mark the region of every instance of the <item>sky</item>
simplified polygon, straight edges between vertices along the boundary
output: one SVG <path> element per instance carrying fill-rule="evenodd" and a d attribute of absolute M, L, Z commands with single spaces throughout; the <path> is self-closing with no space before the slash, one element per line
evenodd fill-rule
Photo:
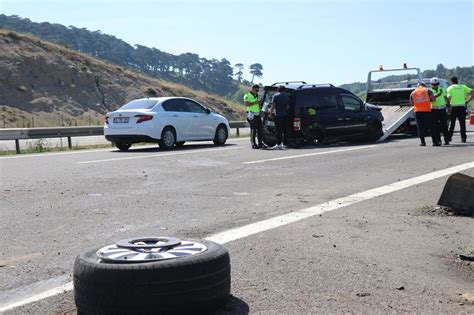
<path fill-rule="evenodd" d="M 387 68 L 400 68 L 405 62 L 410 67 L 418 67 L 422 70 L 433 69 L 440 63 L 449 68 L 474 65 L 474 0 L 363 0 L 359 1 L 341 0 L 168 0 L 0 0 L 0 14 L 15 15 L 37 22 L 47 22 L 73 26 L 112 35 L 132 45 L 138 44 L 159 49 L 177 55 L 188 52 L 197 53 L 200 57 L 220 59 L 225 58 L 233 65 L 241 62 L 244 66 L 244 78 L 251 79 L 248 68 L 251 64 L 260 63 L 263 67 L 263 76 L 254 81 L 266 84 L 282 81 L 299 81 L 340 84 L 366 81 L 368 71 L 375 70 L 382 64 Z"/>

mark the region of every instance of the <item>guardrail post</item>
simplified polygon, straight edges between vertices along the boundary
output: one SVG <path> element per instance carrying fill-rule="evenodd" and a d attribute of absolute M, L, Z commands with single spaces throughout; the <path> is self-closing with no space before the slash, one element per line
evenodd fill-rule
<path fill-rule="evenodd" d="M 70 150 L 72 148 L 72 144 L 71 137 L 70 136 L 66 137 L 68 138 L 68 146 Z"/>
<path fill-rule="evenodd" d="M 22 153 L 20 151 L 20 148 L 19 139 L 15 139 L 15 141 L 16 153 L 18 154 Z"/>

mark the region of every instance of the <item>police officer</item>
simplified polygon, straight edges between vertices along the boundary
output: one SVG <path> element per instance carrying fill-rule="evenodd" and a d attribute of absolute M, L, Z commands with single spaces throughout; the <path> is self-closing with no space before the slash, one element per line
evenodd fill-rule
<path fill-rule="evenodd" d="M 251 130 L 250 133 L 250 138 L 253 149 L 263 148 L 262 137 L 262 121 L 260 115 L 261 110 L 260 106 L 263 102 L 258 100 L 259 85 L 253 85 L 251 91 L 246 93 L 244 96 L 244 105 L 246 106 L 247 116 L 247 121 L 249 122 Z M 255 138 L 257 138 L 257 143 Z"/>
<path fill-rule="evenodd" d="M 425 139 L 425 135 L 432 126 L 431 102 L 435 102 L 435 98 L 430 90 L 426 88 L 425 82 L 420 81 L 416 89 L 411 93 L 410 98 L 410 103 L 414 108 L 418 131 L 418 134 L 421 141 L 420 146 L 426 146 Z M 433 140 L 433 146 L 439 146 L 435 138 L 431 132 L 432 142 Z"/>
<path fill-rule="evenodd" d="M 449 134 L 449 138 L 451 142 L 454 130 L 456 121 L 457 118 L 459 120 L 461 136 L 461 141 L 466 144 L 466 138 L 467 140 L 466 129 L 467 103 L 473 98 L 474 94 L 474 90 L 464 85 L 458 83 L 458 79 L 455 75 L 451 79 L 452 86 L 451 84 L 447 90 L 447 96 L 449 100 L 451 107 L 450 121 Z M 466 98 L 469 96 L 469 99 Z"/>
<path fill-rule="evenodd" d="M 430 80 L 430 90 L 436 99 L 434 102 L 431 102 L 431 109 L 433 121 L 433 125 L 432 132 L 434 135 L 437 144 L 441 145 L 441 137 L 440 132 L 443 132 L 444 142 L 445 145 L 449 145 L 449 139 L 447 119 L 448 119 L 447 112 L 449 110 L 449 101 L 447 97 L 446 91 L 444 88 L 440 87 L 440 83 L 438 78 L 435 77 Z"/>

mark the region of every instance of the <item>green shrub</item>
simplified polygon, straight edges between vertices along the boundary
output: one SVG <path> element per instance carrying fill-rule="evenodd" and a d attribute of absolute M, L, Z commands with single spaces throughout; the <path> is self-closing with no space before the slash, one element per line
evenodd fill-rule
<path fill-rule="evenodd" d="M 157 95 L 156 89 L 155 91 L 153 88 L 149 88 L 146 90 L 146 94 L 150 97 L 156 97 Z"/>
<path fill-rule="evenodd" d="M 45 139 L 41 138 L 39 139 L 38 139 L 32 144 L 31 149 L 35 152 L 42 152 L 46 151 L 47 146 L 47 142 Z"/>
<path fill-rule="evenodd" d="M 15 40 L 21 40 L 23 37 L 17 33 L 13 32 L 11 32 L 11 31 L 7 33 L 7 36 Z"/>

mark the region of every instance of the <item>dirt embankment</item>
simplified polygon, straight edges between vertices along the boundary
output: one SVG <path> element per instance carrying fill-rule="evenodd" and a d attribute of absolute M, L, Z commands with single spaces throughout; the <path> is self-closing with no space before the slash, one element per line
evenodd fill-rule
<path fill-rule="evenodd" d="M 243 120 L 244 114 L 243 107 L 214 95 L 207 94 L 201 91 L 195 91 L 183 86 L 152 78 L 94 58 L 58 45 L 43 41 L 35 37 L 0 29 L 0 101 L 0 128 L 85 125 L 102 125 L 104 113 L 116 109 L 132 99 L 144 97 L 155 92 L 157 96 L 183 96 L 195 99 L 212 110 L 223 115 L 230 120 Z"/>

